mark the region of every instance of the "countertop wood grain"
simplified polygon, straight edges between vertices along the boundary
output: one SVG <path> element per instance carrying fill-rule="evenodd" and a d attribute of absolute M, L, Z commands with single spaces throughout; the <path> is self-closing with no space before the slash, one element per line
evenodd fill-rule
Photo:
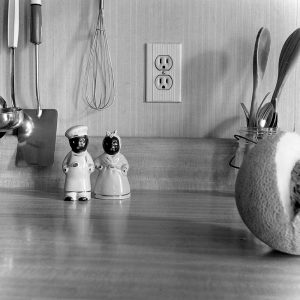
<path fill-rule="evenodd" d="M 62 195 L 38 192 L 2 190 L 0 194 L 1 198 L 0 221 L 0 299 L 173 299 L 282 299 L 300 299 L 300 258 L 273 251 L 254 237 L 243 224 L 237 212 L 233 195 L 229 193 L 205 192 L 193 193 L 133 191 L 131 200 L 125 201 L 104 201 L 92 199 L 89 203 L 71 203 L 62 201 Z"/>

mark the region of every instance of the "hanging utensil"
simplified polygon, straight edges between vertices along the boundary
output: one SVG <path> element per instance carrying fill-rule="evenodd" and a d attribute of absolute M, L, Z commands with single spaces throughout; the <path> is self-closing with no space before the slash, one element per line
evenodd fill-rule
<path fill-rule="evenodd" d="M 9 0 L 8 7 L 8 47 L 10 48 L 11 56 L 11 94 L 12 106 L 16 108 L 15 93 L 15 49 L 16 49 L 18 45 L 19 27 L 19 0 Z"/>
<path fill-rule="evenodd" d="M 7 131 L 13 130 L 20 127 L 24 122 L 25 117 L 27 117 L 23 110 L 16 105 L 15 94 L 15 50 L 18 46 L 19 24 L 19 0 L 9 0 L 8 5 L 8 46 L 10 50 L 11 61 L 10 68 L 11 98 L 12 106 L 8 108 L 6 102 L 1 96 L 0 113 L 0 138 L 4 136 Z"/>
<path fill-rule="evenodd" d="M 16 49 L 18 45 L 19 29 L 19 0 L 9 0 L 8 5 L 8 46 L 10 50 L 11 61 L 10 68 L 10 83 L 11 101 L 12 105 L 11 107 L 7 107 L 1 110 L 0 131 L 7 131 L 15 129 L 19 127 L 23 123 L 24 119 L 24 111 L 16 105 L 15 88 L 15 55 Z"/>
<path fill-rule="evenodd" d="M 257 108 L 257 91 L 260 84 L 263 78 L 265 71 L 268 59 L 270 48 L 271 39 L 269 29 L 261 27 L 257 35 L 254 49 L 253 60 L 253 89 L 249 117 L 248 127 L 255 127 L 257 122 L 256 118 Z"/>
<path fill-rule="evenodd" d="M 1 122 L 1 130 L 9 130 L 14 129 L 18 127 L 22 124 L 24 117 L 24 113 L 22 109 L 16 106 L 15 93 L 15 55 L 16 49 L 18 45 L 19 29 L 19 0 L 9 0 L 8 5 L 8 46 L 10 50 L 11 59 L 10 70 L 11 95 L 12 107 L 6 108 L 2 112 L 7 116 L 3 115 L 4 119 L 9 122 L 4 126 L 4 122 Z"/>
<path fill-rule="evenodd" d="M 104 26 L 104 0 L 100 0 L 99 9 L 95 32 L 93 36 L 92 43 L 87 63 L 84 77 L 83 90 L 84 99 L 91 109 L 102 110 L 111 106 L 115 99 L 115 84 L 113 71 L 109 49 L 107 38 Z"/>
<path fill-rule="evenodd" d="M 53 164 L 56 139 L 57 121 L 58 114 L 56 109 L 42 109 L 41 105 L 39 89 L 39 46 L 42 41 L 42 23 L 41 0 L 31 0 L 31 12 L 30 35 L 30 41 L 35 45 L 35 85 L 37 108 L 35 109 L 24 109 L 24 111 L 30 118 L 34 127 L 30 135 L 24 140 L 24 133 L 21 129 L 18 133 L 19 141 L 17 151 L 17 165 L 20 166 L 32 165 L 41 166 L 49 166 Z"/>

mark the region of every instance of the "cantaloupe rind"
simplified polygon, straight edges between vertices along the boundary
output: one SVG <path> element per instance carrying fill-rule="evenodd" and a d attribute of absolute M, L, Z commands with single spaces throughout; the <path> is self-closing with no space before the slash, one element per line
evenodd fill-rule
<path fill-rule="evenodd" d="M 292 180 L 291 174 L 294 168 L 300 160 L 300 137 L 297 133 L 281 132 L 273 136 L 269 136 L 262 140 L 245 156 L 241 167 L 238 173 L 235 188 L 235 194 L 237 207 L 242 219 L 246 225 L 254 235 L 272 248 L 287 253 L 300 255 L 300 218 L 298 214 L 296 199 L 290 187 L 296 184 Z"/>

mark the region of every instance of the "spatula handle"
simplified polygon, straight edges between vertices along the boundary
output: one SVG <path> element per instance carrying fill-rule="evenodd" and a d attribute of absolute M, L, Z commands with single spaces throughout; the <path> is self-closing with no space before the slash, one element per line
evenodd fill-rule
<path fill-rule="evenodd" d="M 35 44 L 37 44 L 37 45 L 42 43 L 42 23 L 41 0 L 31 0 L 31 14 L 30 33 L 30 41 Z"/>
<path fill-rule="evenodd" d="M 19 0 L 9 0 L 8 7 L 8 47 L 11 48 L 15 48 L 18 46 L 19 26 Z"/>

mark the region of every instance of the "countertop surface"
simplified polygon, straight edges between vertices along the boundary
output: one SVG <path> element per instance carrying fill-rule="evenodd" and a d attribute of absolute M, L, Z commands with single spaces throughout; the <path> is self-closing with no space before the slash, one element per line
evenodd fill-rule
<path fill-rule="evenodd" d="M 120 201 L 99 200 L 93 199 L 87 203 L 63 202 L 62 195 L 38 192 L 1 190 L 0 194 L 1 198 L 0 221 L 0 280 L 0 299 L 189 299 L 300 299 L 300 257 L 287 255 L 272 250 L 254 237 L 243 224 L 238 214 L 233 195 L 213 192 L 187 193 L 140 191 L 133 192 L 130 200 Z"/>

